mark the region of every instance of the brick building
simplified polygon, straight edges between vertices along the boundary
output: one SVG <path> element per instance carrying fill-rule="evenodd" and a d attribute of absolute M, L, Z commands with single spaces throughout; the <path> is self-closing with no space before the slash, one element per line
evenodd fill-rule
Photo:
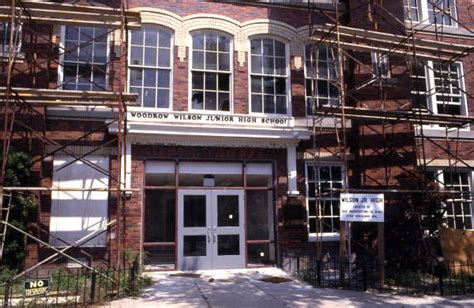
<path fill-rule="evenodd" d="M 103 106 L 64 106 L 59 103 L 40 108 L 30 124 L 45 135 L 27 144 L 18 132 L 15 145 L 29 150 L 37 160 L 34 166 L 38 186 L 54 188 L 50 193 L 39 192 L 38 214 L 32 231 L 53 246 L 64 247 L 93 232 L 107 230 L 72 250 L 73 255 L 87 262 L 112 261 L 118 250 L 139 253 L 145 265 L 153 269 L 178 269 L 233 268 L 276 264 L 282 251 L 329 252 L 333 258 L 344 250 L 339 219 L 339 192 L 341 188 L 370 192 L 404 189 L 404 179 L 427 173 L 443 189 L 470 191 L 473 181 L 472 172 L 474 136 L 469 125 L 474 107 L 470 89 L 474 84 L 468 47 L 473 43 L 471 8 L 467 1 L 370 1 L 360 0 L 338 1 L 327 1 L 267 1 L 129 0 L 129 12 L 139 13 L 140 21 L 129 28 L 126 50 L 119 45 L 120 31 L 69 23 L 35 24 L 35 40 L 27 24 L 14 30 L 22 36 L 11 81 L 12 87 L 102 92 L 123 90 L 138 95 L 138 106 L 127 106 L 123 128 L 116 109 Z M 472 230 L 472 202 L 468 195 L 445 202 L 448 227 Z M 29 243 L 27 264 L 33 264 L 51 254 L 48 248 L 33 242 Z M 9 51 L 9 23 L 4 23 L 0 29 L 3 56 Z M 120 203 L 110 189 L 117 186 L 116 170 L 120 171 L 124 200 Z M 121 153 L 117 154 L 116 136 L 126 132 Z M 96 1 L 95 7 L 119 6 L 119 1 Z M 387 206 L 397 202 L 397 193 L 386 196 Z M 116 218 L 117 226 L 106 228 Z M 338 29 L 332 27 L 337 19 Z"/>

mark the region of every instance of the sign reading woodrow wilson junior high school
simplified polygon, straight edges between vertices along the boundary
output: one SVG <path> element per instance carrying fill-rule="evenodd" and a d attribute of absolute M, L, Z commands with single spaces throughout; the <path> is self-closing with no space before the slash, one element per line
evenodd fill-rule
<path fill-rule="evenodd" d="M 340 221 L 357 222 L 384 222 L 384 194 L 355 194 L 348 193 L 340 195 Z"/>

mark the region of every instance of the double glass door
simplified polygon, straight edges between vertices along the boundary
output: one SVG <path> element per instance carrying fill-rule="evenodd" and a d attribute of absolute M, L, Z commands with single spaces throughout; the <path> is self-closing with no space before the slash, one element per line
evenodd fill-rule
<path fill-rule="evenodd" d="M 245 248 L 243 190 L 239 189 L 222 190 L 218 189 L 210 190 L 178 190 L 178 270 L 194 270 L 220 268 L 240 268 L 245 267 Z"/>

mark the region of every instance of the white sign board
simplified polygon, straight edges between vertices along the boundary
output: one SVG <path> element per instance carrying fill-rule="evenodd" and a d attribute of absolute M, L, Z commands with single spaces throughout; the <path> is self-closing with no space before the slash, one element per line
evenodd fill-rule
<path fill-rule="evenodd" d="M 359 222 L 384 222 L 384 194 L 359 194 L 347 193 L 340 195 L 340 221 Z"/>

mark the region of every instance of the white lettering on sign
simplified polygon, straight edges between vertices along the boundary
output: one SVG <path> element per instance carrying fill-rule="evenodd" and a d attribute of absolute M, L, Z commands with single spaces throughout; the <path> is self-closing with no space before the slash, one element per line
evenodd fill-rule
<path fill-rule="evenodd" d="M 349 193 L 340 195 L 340 221 L 359 222 L 384 222 L 384 194 L 353 194 Z"/>
<path fill-rule="evenodd" d="M 234 125 L 239 125 L 248 124 L 258 126 L 292 127 L 293 122 L 291 117 L 273 118 L 249 116 L 233 115 L 207 115 L 203 114 L 181 113 L 151 112 L 145 111 L 130 111 L 127 118 L 132 121 L 155 123 L 165 122 L 172 123 L 193 123 L 191 122 L 200 123 L 207 123 L 211 124 L 214 123 Z"/>

